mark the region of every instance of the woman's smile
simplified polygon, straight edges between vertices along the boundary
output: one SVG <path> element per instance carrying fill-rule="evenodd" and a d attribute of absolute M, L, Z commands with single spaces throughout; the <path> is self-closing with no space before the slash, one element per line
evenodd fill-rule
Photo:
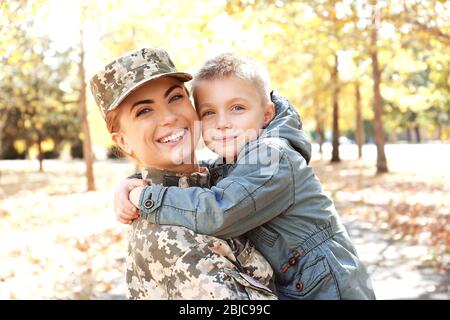
<path fill-rule="evenodd" d="M 174 146 L 184 141 L 188 130 L 187 128 L 182 128 L 184 129 L 180 129 L 172 130 L 172 131 L 165 134 L 161 137 L 157 139 L 157 142 L 166 146 Z"/>

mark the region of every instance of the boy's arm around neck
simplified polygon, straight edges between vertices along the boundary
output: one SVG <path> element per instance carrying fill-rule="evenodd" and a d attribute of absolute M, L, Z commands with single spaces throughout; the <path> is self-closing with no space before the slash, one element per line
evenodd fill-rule
<path fill-rule="evenodd" d="M 294 166 L 285 151 L 288 142 L 278 139 L 273 139 L 269 138 L 262 141 L 255 141 L 249 144 L 245 150 L 241 151 L 237 164 L 227 177 L 221 180 L 212 189 L 193 187 L 184 189 L 173 187 L 150 186 L 145 188 L 140 200 L 141 217 L 145 218 L 154 223 L 184 226 L 193 230 L 198 233 L 224 237 L 232 237 L 240 235 L 265 223 L 287 210 L 294 203 Z"/>

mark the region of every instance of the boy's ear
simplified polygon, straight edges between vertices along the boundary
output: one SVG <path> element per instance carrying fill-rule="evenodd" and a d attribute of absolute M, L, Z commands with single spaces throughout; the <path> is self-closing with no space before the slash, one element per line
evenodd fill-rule
<path fill-rule="evenodd" d="M 275 108 L 274 103 L 270 101 L 266 104 L 264 112 L 264 127 L 265 127 L 272 121 L 275 116 L 276 111 Z"/>
<path fill-rule="evenodd" d="M 123 135 L 121 132 L 112 132 L 111 135 L 112 140 L 124 151 L 128 154 L 132 154 L 132 151 L 131 147 L 127 144 Z"/>

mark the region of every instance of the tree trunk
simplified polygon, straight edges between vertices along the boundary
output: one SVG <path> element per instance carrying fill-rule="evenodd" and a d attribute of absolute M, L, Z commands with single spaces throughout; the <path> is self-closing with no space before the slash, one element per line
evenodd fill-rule
<path fill-rule="evenodd" d="M 81 127 L 83 135 L 83 154 L 86 166 L 87 190 L 92 191 L 96 189 L 95 184 L 93 169 L 93 154 L 92 149 L 90 132 L 88 120 L 87 116 L 86 93 L 85 68 L 84 70 L 84 58 L 85 54 L 83 42 L 83 32 L 81 27 L 80 32 L 80 55 L 79 68 L 80 92 L 79 101 L 80 107 L 79 112 Z"/>
<path fill-rule="evenodd" d="M 356 123 L 355 138 L 358 148 L 358 159 L 362 159 L 362 147 L 364 143 L 364 135 L 363 126 L 362 111 L 361 100 L 360 85 L 358 81 L 355 84 L 355 99 Z"/>
<path fill-rule="evenodd" d="M 319 121 L 320 122 L 316 122 L 317 140 L 318 138 L 319 150 L 320 154 L 323 155 L 323 149 L 324 137 L 324 133 L 323 124 Z"/>
<path fill-rule="evenodd" d="M 39 168 L 39 172 L 43 172 L 43 159 L 44 157 L 41 142 L 42 144 L 42 138 L 40 133 L 38 133 L 38 139 L 37 143 L 38 147 L 38 154 Z"/>
<path fill-rule="evenodd" d="M 388 170 L 387 161 L 384 148 L 385 141 L 382 118 L 383 109 L 380 89 L 381 77 L 381 71 L 379 65 L 378 57 L 377 36 L 378 26 L 377 28 L 378 13 L 375 8 L 377 1 L 373 0 L 372 3 L 372 10 L 371 50 L 371 54 L 373 77 L 374 112 L 373 126 L 374 128 L 375 141 L 377 149 L 377 174 L 386 173 Z"/>
<path fill-rule="evenodd" d="M 439 124 L 437 124 L 437 135 L 436 139 L 440 141 L 442 141 L 442 126 Z"/>
<path fill-rule="evenodd" d="M 407 141 L 408 143 L 412 143 L 412 140 L 411 131 L 409 127 L 408 127 L 404 130 L 406 130 Z"/>
<path fill-rule="evenodd" d="M 417 122 L 414 126 L 414 130 L 416 137 L 416 142 L 420 144 L 421 142 L 420 126 Z"/>
<path fill-rule="evenodd" d="M 338 70 L 338 57 L 336 52 L 334 56 L 335 58 L 335 62 L 332 74 L 333 94 L 333 117 L 332 140 L 332 155 L 331 162 L 340 162 L 339 149 L 339 100 L 339 95 Z"/>
<path fill-rule="evenodd" d="M 319 152 L 323 157 L 323 153 L 324 133 L 324 127 L 322 110 L 319 103 L 316 101 L 318 100 L 316 94 L 314 97 L 313 108 L 315 108 L 316 134 L 317 132 L 317 141 L 319 145 Z"/>

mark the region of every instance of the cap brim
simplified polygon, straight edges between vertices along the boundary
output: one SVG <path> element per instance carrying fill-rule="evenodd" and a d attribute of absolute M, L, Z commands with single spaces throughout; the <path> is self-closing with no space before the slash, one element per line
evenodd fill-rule
<path fill-rule="evenodd" d="M 182 81 L 182 82 L 186 82 L 192 80 L 193 76 L 191 74 L 182 72 L 168 72 L 170 73 L 166 73 L 157 75 L 144 79 L 141 81 L 135 84 L 128 89 L 117 98 L 111 105 L 107 112 L 109 112 L 117 108 L 120 103 L 129 95 L 135 90 L 146 83 L 155 79 L 168 76 L 176 78 Z"/>

